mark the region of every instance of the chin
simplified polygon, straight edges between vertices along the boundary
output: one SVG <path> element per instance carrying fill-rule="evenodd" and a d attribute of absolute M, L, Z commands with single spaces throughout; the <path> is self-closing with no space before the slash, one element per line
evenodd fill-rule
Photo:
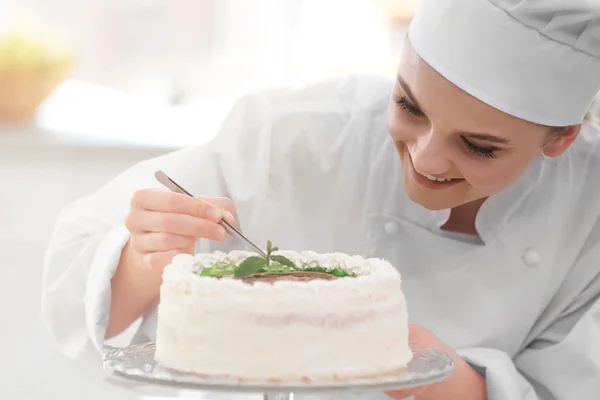
<path fill-rule="evenodd" d="M 403 174 L 403 181 L 405 191 L 410 200 L 429 210 L 434 211 L 452 208 L 458 206 L 461 202 L 456 197 L 461 194 L 456 192 L 456 188 L 451 188 L 444 190 L 433 190 L 425 188 L 411 178 L 411 177 L 405 170 Z"/>
<path fill-rule="evenodd" d="M 423 193 L 415 193 L 407 188 L 406 187 L 406 192 L 408 196 L 412 201 L 429 210 L 434 211 L 449 209 L 461 205 L 454 202 L 450 201 L 446 198 L 444 196 L 426 195 Z"/>
<path fill-rule="evenodd" d="M 470 202 L 474 200 L 469 198 L 467 194 L 469 185 L 465 182 L 459 183 L 453 187 L 439 190 L 425 188 L 411 178 L 409 174 L 403 174 L 404 187 L 407 195 L 412 201 L 431 211 L 435 211 L 454 208 Z"/>

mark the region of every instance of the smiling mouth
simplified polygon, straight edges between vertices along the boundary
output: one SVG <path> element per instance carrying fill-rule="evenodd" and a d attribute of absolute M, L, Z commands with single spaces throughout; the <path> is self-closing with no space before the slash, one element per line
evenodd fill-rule
<path fill-rule="evenodd" d="M 407 151 L 409 162 L 410 172 L 414 180 L 420 185 L 426 188 L 431 189 L 441 189 L 448 188 L 465 180 L 462 178 L 453 178 L 439 177 L 429 174 L 424 174 L 417 171 L 414 166 L 409 152 Z"/>
<path fill-rule="evenodd" d="M 432 181 L 443 182 L 455 180 L 454 178 L 451 178 L 437 177 L 433 175 L 427 174 L 420 174 L 423 176 L 428 179 Z M 417 173 L 419 173 L 418 170 Z"/>

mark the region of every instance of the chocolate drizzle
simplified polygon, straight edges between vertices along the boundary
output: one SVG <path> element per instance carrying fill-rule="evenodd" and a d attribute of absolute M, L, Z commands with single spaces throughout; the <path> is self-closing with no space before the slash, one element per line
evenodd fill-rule
<path fill-rule="evenodd" d="M 308 271 L 298 271 L 296 272 L 285 272 L 269 273 L 269 272 L 253 274 L 249 276 L 241 278 L 234 278 L 236 279 L 240 279 L 247 283 L 262 282 L 272 283 L 276 281 L 301 281 L 306 282 L 314 280 L 334 280 L 339 278 L 336 276 L 325 273 Z"/>

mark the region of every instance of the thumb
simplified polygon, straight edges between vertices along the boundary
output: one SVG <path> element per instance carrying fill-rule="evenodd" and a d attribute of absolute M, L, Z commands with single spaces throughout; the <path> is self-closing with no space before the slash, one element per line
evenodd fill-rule
<path fill-rule="evenodd" d="M 144 265 L 152 269 L 162 271 L 165 267 L 171 263 L 174 257 L 180 254 L 187 254 L 194 255 L 194 246 L 192 245 L 186 248 L 182 249 L 174 249 L 169 251 L 148 253 L 144 254 L 142 258 Z"/>

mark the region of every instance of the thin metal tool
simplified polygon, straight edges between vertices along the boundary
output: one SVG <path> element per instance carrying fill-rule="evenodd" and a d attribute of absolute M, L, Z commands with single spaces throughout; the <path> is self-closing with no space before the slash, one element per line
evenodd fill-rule
<path fill-rule="evenodd" d="M 156 180 L 172 191 L 175 192 L 187 195 L 191 197 L 196 197 L 182 187 L 169 177 L 163 172 L 159 170 L 155 172 L 155 176 Z M 223 219 L 218 222 L 230 235 L 236 236 L 240 238 L 253 250 L 262 256 L 262 257 L 267 258 L 267 254 L 243 235 L 243 234 L 230 224 Z"/>

